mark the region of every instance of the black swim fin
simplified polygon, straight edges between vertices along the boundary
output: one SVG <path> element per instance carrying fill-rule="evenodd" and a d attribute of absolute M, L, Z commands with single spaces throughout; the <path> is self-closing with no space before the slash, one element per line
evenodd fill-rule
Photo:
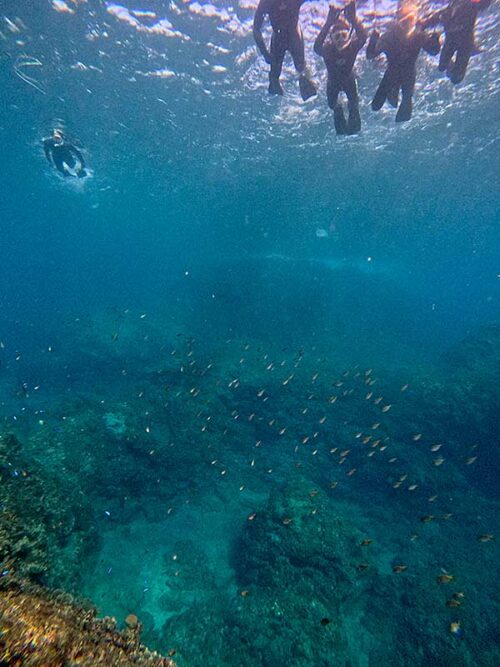
<path fill-rule="evenodd" d="M 310 98 L 317 94 L 316 88 L 313 82 L 302 74 L 299 78 L 299 87 L 301 96 L 303 101 L 307 101 Z"/>
<path fill-rule="evenodd" d="M 347 124 L 347 129 L 346 134 L 351 135 L 359 133 L 361 129 L 361 120 L 359 110 L 355 109 L 350 111 Z"/>
<path fill-rule="evenodd" d="M 268 91 L 270 95 L 280 95 L 282 96 L 284 94 L 283 89 L 278 79 L 272 79 L 269 83 Z"/>
<path fill-rule="evenodd" d="M 337 104 L 334 108 L 334 121 L 336 133 L 338 135 L 343 135 L 347 134 L 347 125 L 343 109 L 341 105 Z"/>
<path fill-rule="evenodd" d="M 393 108 L 397 108 L 399 103 L 399 88 L 400 87 L 396 86 L 395 87 L 389 90 L 387 94 L 387 100 L 389 103 Z"/>
<path fill-rule="evenodd" d="M 397 123 L 401 122 L 410 121 L 412 114 L 412 102 L 411 98 L 404 99 L 404 97 L 399 107 L 396 115 L 396 119 L 395 119 Z"/>

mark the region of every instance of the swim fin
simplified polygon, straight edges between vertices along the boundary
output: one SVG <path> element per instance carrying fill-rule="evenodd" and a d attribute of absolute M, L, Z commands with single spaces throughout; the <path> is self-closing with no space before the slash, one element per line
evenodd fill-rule
<path fill-rule="evenodd" d="M 361 129 L 361 120 L 358 108 L 350 110 L 347 125 L 346 134 L 351 135 L 359 133 Z"/>
<path fill-rule="evenodd" d="M 396 115 L 396 119 L 395 119 L 397 123 L 401 122 L 410 121 L 412 114 L 412 102 L 411 98 L 403 98 L 399 107 Z"/>
<path fill-rule="evenodd" d="M 334 106 L 334 121 L 336 133 L 338 135 L 343 135 L 347 134 L 347 125 L 343 109 L 340 103 Z"/>
<path fill-rule="evenodd" d="M 396 86 L 395 87 L 389 90 L 387 94 L 387 100 L 389 103 L 393 108 L 397 108 L 399 103 L 399 88 L 400 87 Z"/>
<path fill-rule="evenodd" d="M 306 101 L 310 98 L 317 94 L 316 88 L 313 82 L 304 75 L 299 76 L 299 87 L 301 96 L 303 101 Z"/>
<path fill-rule="evenodd" d="M 268 91 L 270 95 L 280 95 L 282 96 L 284 94 L 283 89 L 278 79 L 271 79 L 269 83 Z"/>
<path fill-rule="evenodd" d="M 373 99 L 371 103 L 371 107 L 373 111 L 379 111 L 383 106 L 387 98 L 387 94 L 386 87 L 384 84 L 384 80 L 383 78 L 378 87 Z"/>

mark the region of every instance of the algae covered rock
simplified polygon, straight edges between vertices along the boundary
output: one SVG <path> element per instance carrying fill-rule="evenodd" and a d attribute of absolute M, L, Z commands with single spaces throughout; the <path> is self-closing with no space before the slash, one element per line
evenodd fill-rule
<path fill-rule="evenodd" d="M 237 634 L 240 642 L 251 646 L 258 665 L 286 664 L 299 666 L 312 665 L 328 666 L 345 665 L 348 659 L 351 630 L 346 622 L 357 617 L 364 606 L 364 596 L 374 574 L 372 568 L 362 566 L 361 535 L 352 523 L 339 515 L 323 493 L 305 481 L 300 480 L 272 492 L 266 505 L 248 518 L 235 554 L 235 564 L 240 593 L 239 618 L 232 635 Z"/>
<path fill-rule="evenodd" d="M 242 584 L 275 587 L 296 585 L 300 588 L 309 587 L 308 579 L 322 579 L 320 588 L 328 599 L 334 597 L 339 600 L 355 592 L 358 579 L 355 566 L 361 560 L 360 535 L 353 525 L 335 512 L 322 492 L 305 481 L 300 481 L 285 488 L 272 491 L 267 505 L 247 522 L 236 553 L 236 566 L 238 577 Z"/>
<path fill-rule="evenodd" d="M 235 545 L 232 560 L 235 573 L 235 586 L 214 591 L 212 597 L 196 597 L 189 607 L 168 620 L 163 629 L 163 644 L 175 647 L 180 665 L 196 665 L 198 655 L 209 656 L 210 664 L 271 667 L 286 665 L 297 667 L 344 667 L 349 661 L 353 629 L 345 622 L 358 618 L 364 605 L 364 595 L 374 574 L 371 567 L 362 571 L 357 567 L 362 560 L 361 535 L 350 521 L 340 517 L 324 494 L 307 481 L 299 479 L 295 482 L 273 490 L 267 501 L 242 521 L 241 534 Z M 218 620 L 218 631 L 213 631 L 214 619 Z"/>

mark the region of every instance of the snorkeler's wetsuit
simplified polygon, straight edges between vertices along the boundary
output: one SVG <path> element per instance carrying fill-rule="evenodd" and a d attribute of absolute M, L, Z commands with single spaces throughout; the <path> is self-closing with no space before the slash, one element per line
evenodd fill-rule
<path fill-rule="evenodd" d="M 49 163 L 53 164 L 60 173 L 66 177 L 75 176 L 68 169 L 74 169 L 78 160 L 80 164 L 77 174 L 78 177 L 84 177 L 86 174 L 84 159 L 82 154 L 74 145 L 65 142 L 61 143 L 54 142 L 54 138 L 50 137 L 43 140 L 43 144 L 45 155 Z"/>
<path fill-rule="evenodd" d="M 329 107 L 334 110 L 334 121 L 337 134 L 353 134 L 359 132 L 361 128 L 361 120 L 359 112 L 359 100 L 356 79 L 353 72 L 354 63 L 359 52 L 366 42 L 367 36 L 365 29 L 359 21 L 355 19 L 352 23 L 354 34 L 344 48 L 338 50 L 332 40 L 327 36 L 331 35 L 330 28 L 327 22 L 318 36 L 314 45 L 314 49 L 317 54 L 323 57 L 328 72 L 327 87 L 327 98 Z M 342 105 L 338 103 L 338 97 L 341 91 L 345 92 L 348 100 L 348 121 L 346 122 Z"/>
<path fill-rule="evenodd" d="M 381 38 L 376 30 L 371 34 L 366 53 L 368 59 L 372 59 L 384 52 L 387 58 L 387 68 L 373 99 L 371 105 L 373 110 L 379 111 L 387 99 L 393 107 L 398 107 L 396 122 L 401 122 L 410 120 L 412 113 L 412 99 L 416 78 L 416 61 L 422 48 L 432 55 L 438 55 L 440 48 L 438 33 L 428 33 L 418 26 L 408 34 L 399 23 L 395 20 Z M 400 90 L 402 94 L 401 102 L 398 106 Z"/>
<path fill-rule="evenodd" d="M 453 0 L 446 8 L 431 15 L 421 23 L 426 27 L 442 24 L 445 32 L 445 42 L 442 49 L 438 66 L 440 71 L 447 71 L 450 81 L 454 84 L 461 82 L 465 75 L 470 58 L 476 51 L 474 32 L 477 16 L 480 11 L 489 7 L 492 0 Z M 455 54 L 455 60 L 451 61 Z"/>
<path fill-rule="evenodd" d="M 303 36 L 298 24 L 300 9 L 305 0 L 260 0 L 254 17 L 253 32 L 254 38 L 259 50 L 270 67 L 269 80 L 269 94 L 283 95 L 283 90 L 279 81 L 285 54 L 288 50 L 292 57 L 296 71 L 300 74 L 299 83 L 301 95 L 304 101 L 317 93 L 313 83 L 306 74 L 306 67 Z M 267 47 L 262 36 L 262 26 L 266 15 L 268 15 L 273 31 L 269 50 Z"/>

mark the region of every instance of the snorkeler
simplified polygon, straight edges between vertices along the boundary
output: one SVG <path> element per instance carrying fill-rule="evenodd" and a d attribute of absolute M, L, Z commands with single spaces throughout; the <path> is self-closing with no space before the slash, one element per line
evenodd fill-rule
<path fill-rule="evenodd" d="M 304 42 L 301 30 L 298 24 L 300 9 L 305 0 L 260 0 L 255 14 L 253 26 L 253 35 L 258 48 L 265 60 L 270 66 L 268 94 L 277 95 L 283 95 L 283 90 L 279 80 L 285 54 L 288 50 L 293 58 L 295 68 L 299 75 L 299 86 L 302 99 L 305 101 L 316 94 L 316 88 L 307 71 L 304 52 Z M 262 28 L 266 14 L 269 18 L 273 31 L 269 50 L 264 40 L 262 33 Z"/>
<path fill-rule="evenodd" d="M 356 80 L 353 72 L 353 68 L 357 55 L 367 40 L 367 35 L 362 23 L 356 18 L 356 7 L 355 0 L 351 0 L 345 7 L 343 11 L 345 19 L 339 17 L 342 11 L 331 5 L 326 21 L 315 42 L 314 49 L 317 54 L 323 57 L 328 72 L 327 89 L 327 98 L 329 107 L 334 110 L 334 120 L 336 133 L 340 135 L 355 134 L 361 130 L 361 120 L 359 110 L 359 100 Z M 345 92 L 348 102 L 348 120 L 346 121 L 342 105 L 338 101 L 338 97 L 341 91 Z"/>
<path fill-rule="evenodd" d="M 451 0 L 450 4 L 444 9 L 432 14 L 421 22 L 422 27 L 435 26 L 439 24 L 443 25 L 445 36 L 445 41 L 441 53 L 438 67 L 441 72 L 446 71 L 449 79 L 454 85 L 459 83 L 463 80 L 471 56 L 478 52 L 475 42 L 474 31 L 478 13 L 490 6 L 492 0 Z M 455 58 L 452 63 L 453 55 Z"/>
<path fill-rule="evenodd" d="M 74 145 L 66 141 L 62 131 L 59 129 L 54 129 L 51 137 L 43 139 L 43 146 L 46 158 L 65 177 L 75 177 L 82 178 L 87 175 L 83 155 Z M 76 172 L 74 172 L 76 166 Z"/>
<path fill-rule="evenodd" d="M 372 101 L 371 106 L 374 111 L 380 111 L 386 100 L 397 110 L 396 122 L 402 122 L 410 120 L 412 113 L 412 100 L 416 78 L 416 62 L 421 49 L 432 55 L 438 55 L 440 48 L 439 37 L 438 33 L 427 33 L 421 26 L 417 25 L 415 11 L 409 8 L 403 8 L 398 18 L 390 24 L 386 31 L 381 37 L 376 29 L 371 34 L 366 53 L 368 59 L 373 59 L 383 52 L 387 58 L 387 68 Z M 400 90 L 403 95 L 398 108 Z"/>

